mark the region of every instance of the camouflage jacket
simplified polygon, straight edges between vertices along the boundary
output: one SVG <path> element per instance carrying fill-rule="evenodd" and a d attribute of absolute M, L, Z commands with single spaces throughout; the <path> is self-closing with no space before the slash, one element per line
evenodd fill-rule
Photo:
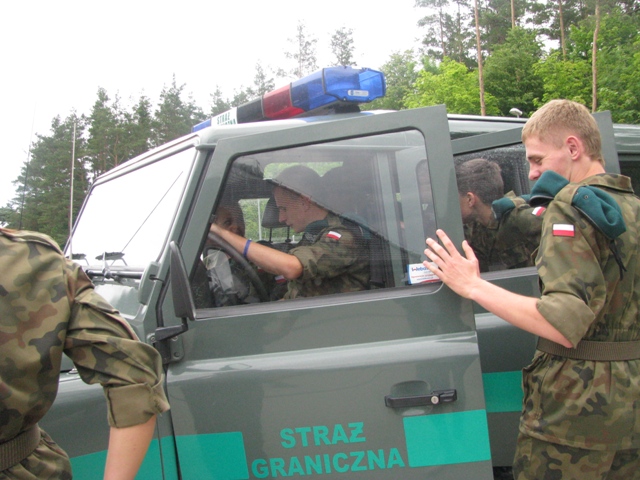
<path fill-rule="evenodd" d="M 527 267 L 534 265 L 534 253 L 539 245 L 544 207 L 530 207 L 522 197 L 517 197 L 510 191 L 505 197 L 513 201 L 513 208 L 495 215 L 490 224 L 485 226 L 475 222 L 469 227 L 465 229 L 465 234 L 479 261 L 481 272 Z"/>
<path fill-rule="evenodd" d="M 38 422 L 50 408 L 56 396 L 63 351 L 71 358 L 84 382 L 102 384 L 108 404 L 108 420 L 111 426 L 125 427 L 143 423 L 152 416 L 169 408 L 162 384 L 163 377 L 161 359 L 154 348 L 138 341 L 132 329 L 106 301 L 96 293 L 90 280 L 78 265 L 66 259 L 55 243 L 46 235 L 0 229 L 0 442 L 8 441 Z"/>
<path fill-rule="evenodd" d="M 549 204 L 544 217 L 541 241 L 536 263 L 540 279 L 542 297 L 537 303 L 538 311 L 575 346 L 580 340 L 605 341 L 640 341 L 640 223 L 640 200 L 634 195 L 629 178 L 618 175 L 603 174 L 587 178 L 579 184 L 597 186 L 610 195 L 621 208 L 627 230 L 614 240 L 625 270 L 621 278 L 621 269 L 612 252 L 609 239 L 572 205 L 572 194 L 576 185 L 570 184 L 563 188 Z M 640 448 L 640 360 L 603 362 L 570 359 L 537 351 L 532 364 L 525 369 L 523 378 L 524 408 L 520 428 L 523 433 L 546 441 L 582 448 L 598 450 Z"/>
<path fill-rule="evenodd" d="M 324 220 L 314 222 L 307 226 L 300 242 L 289 253 L 295 255 L 303 266 L 303 274 L 298 278 L 288 282 L 288 291 L 283 298 L 290 299 L 298 297 L 307 297 L 364 290 L 368 288 L 370 275 L 369 264 L 369 247 L 364 235 L 355 224 L 351 224 L 332 214 L 328 214 Z"/>

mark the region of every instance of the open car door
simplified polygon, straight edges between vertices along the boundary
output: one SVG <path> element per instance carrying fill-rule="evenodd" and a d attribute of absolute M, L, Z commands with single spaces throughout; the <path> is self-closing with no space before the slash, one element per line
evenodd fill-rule
<path fill-rule="evenodd" d="M 463 235 L 446 112 L 442 106 L 318 123 L 206 143 L 198 148 L 209 159 L 179 245 L 187 267 L 191 269 L 194 289 L 202 288 L 197 272 L 204 262 L 207 230 L 217 206 L 231 199 L 242 207 L 247 237 L 287 252 L 302 235 L 284 227 L 274 233 L 268 221 L 273 177 L 291 165 L 306 165 L 326 180 L 311 199 L 333 215 L 346 219 L 362 233 L 370 270 L 369 283 L 359 290 L 281 301 L 282 278 L 261 280 L 269 296 L 229 304 L 216 297 L 201 302 L 189 330 L 172 341 L 172 363 L 168 364 L 167 382 L 179 469 L 183 479 L 244 479 L 349 475 L 352 479 L 492 478 L 489 437 L 473 306 L 431 277 L 422 265 L 426 236 L 434 236 L 436 228 L 444 228 L 458 245 Z M 165 325 L 177 324 L 169 294 L 161 308 Z"/>

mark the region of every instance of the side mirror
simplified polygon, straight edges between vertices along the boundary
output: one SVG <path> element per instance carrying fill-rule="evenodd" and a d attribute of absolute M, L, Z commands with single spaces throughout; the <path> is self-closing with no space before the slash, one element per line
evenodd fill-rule
<path fill-rule="evenodd" d="M 182 319 L 182 324 L 168 327 L 160 327 L 155 330 L 155 343 L 167 340 L 188 331 L 188 320 L 195 321 L 195 304 L 192 293 L 185 264 L 180 250 L 175 241 L 169 243 L 170 257 L 170 280 L 175 316 Z"/>

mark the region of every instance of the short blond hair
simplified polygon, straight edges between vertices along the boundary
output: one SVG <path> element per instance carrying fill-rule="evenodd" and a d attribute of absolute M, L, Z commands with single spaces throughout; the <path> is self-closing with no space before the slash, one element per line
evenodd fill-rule
<path fill-rule="evenodd" d="M 601 152 L 602 144 L 600 132 L 596 121 L 585 106 L 573 101 L 558 98 L 547 103 L 535 112 L 523 127 L 521 140 L 525 141 L 529 138 L 536 137 L 543 142 L 551 144 L 557 147 L 561 146 L 566 136 L 571 135 L 578 137 L 582 141 L 587 156 L 604 164 L 604 159 Z"/>

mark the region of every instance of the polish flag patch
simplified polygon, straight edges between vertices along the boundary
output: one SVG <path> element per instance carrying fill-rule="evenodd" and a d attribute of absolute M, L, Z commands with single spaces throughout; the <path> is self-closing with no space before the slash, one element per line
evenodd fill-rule
<path fill-rule="evenodd" d="M 342 235 L 339 233 L 335 231 L 330 231 L 326 234 L 327 238 L 338 240 L 340 239 Z"/>
<path fill-rule="evenodd" d="M 546 208 L 547 207 L 541 206 L 537 207 L 535 207 L 532 212 L 532 214 L 536 216 L 540 216 L 545 212 Z"/>
<path fill-rule="evenodd" d="M 281 284 L 286 283 L 286 279 L 285 277 L 281 275 L 278 275 L 274 277 L 276 284 Z"/>
<path fill-rule="evenodd" d="M 575 229 L 574 225 L 568 224 L 553 224 L 553 236 L 575 237 Z"/>

